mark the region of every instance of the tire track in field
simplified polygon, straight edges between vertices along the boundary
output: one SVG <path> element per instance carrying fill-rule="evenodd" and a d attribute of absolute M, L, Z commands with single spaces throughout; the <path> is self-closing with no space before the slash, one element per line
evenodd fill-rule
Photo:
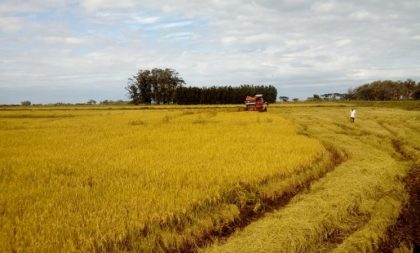
<path fill-rule="evenodd" d="M 262 222 L 256 221 L 252 228 L 234 237 L 229 246 L 223 243 L 219 246 L 213 247 L 208 251 L 213 252 L 233 252 L 240 247 L 249 252 L 257 250 L 255 249 L 272 251 L 276 249 L 276 252 L 287 251 L 286 248 L 293 249 L 298 252 L 313 251 L 323 252 L 349 250 L 348 246 L 354 250 L 353 246 L 359 247 L 357 251 L 372 251 L 363 247 L 369 246 L 366 242 L 360 243 L 357 242 L 358 235 L 353 235 L 360 231 L 367 231 L 376 225 L 378 217 L 378 211 L 382 211 L 382 207 L 367 211 L 358 211 L 359 204 L 351 204 L 348 206 L 356 208 L 345 215 L 337 219 L 338 223 L 333 225 L 317 224 L 313 224 L 320 227 L 309 228 L 309 223 L 306 225 L 305 234 L 301 235 L 307 238 L 304 242 L 299 239 L 289 241 L 282 237 L 272 237 L 264 232 L 268 224 L 273 226 L 277 223 L 270 224 L 271 221 Z M 350 147 L 355 144 L 365 148 L 367 151 L 358 152 L 352 159 L 351 164 L 340 169 L 342 175 L 347 175 L 346 170 L 352 168 L 352 173 L 361 173 L 362 178 L 364 173 L 374 173 L 381 168 L 381 159 L 375 159 L 376 167 L 371 172 L 367 169 L 359 168 L 363 152 L 367 152 L 370 148 L 376 150 L 373 154 L 381 154 L 386 155 L 389 162 L 402 164 L 396 160 L 395 152 L 392 151 L 391 142 L 396 133 L 389 131 L 384 132 L 382 131 L 374 132 L 380 128 L 372 129 L 368 129 L 373 125 L 366 124 L 358 125 L 349 125 L 340 123 L 336 124 L 336 120 L 317 117 L 312 114 L 296 115 L 290 115 L 294 118 L 297 117 L 295 121 L 301 127 L 303 134 L 310 136 L 317 136 L 322 140 L 328 140 L 338 135 L 344 137 L 332 140 L 334 143 L 338 141 L 344 142 L 345 146 Z M 396 180 L 398 180 L 398 173 L 389 170 L 388 174 L 381 176 L 377 186 L 372 187 L 380 187 L 368 194 L 375 194 L 370 197 L 369 201 L 387 203 L 388 199 L 392 198 L 396 201 L 401 200 L 398 196 L 400 190 L 391 188 L 381 188 L 381 184 L 389 181 L 386 177 L 393 175 L 397 176 Z M 328 185 L 327 181 L 323 180 L 324 184 L 318 184 L 315 191 L 312 189 L 306 194 L 314 194 L 318 197 L 322 197 L 330 192 L 324 190 Z M 295 208 L 289 208 L 295 204 L 299 204 L 305 198 L 303 197 L 289 205 L 284 209 L 293 210 L 306 205 L 299 205 Z M 379 227 L 379 229 L 371 230 L 381 238 L 384 237 L 385 227 Z M 263 244 L 272 243 L 280 239 L 286 244 L 277 243 L 280 248 L 272 248 Z M 281 220 L 285 219 L 283 212 L 273 218 Z M 395 216 L 388 214 L 387 218 L 390 225 Z M 396 208 L 394 204 L 390 203 L 383 206 L 387 208 L 391 207 Z M 266 233 L 276 233 L 277 229 L 268 229 Z M 381 246 L 375 245 L 370 245 L 371 249 L 376 249 Z M 364 159 L 365 166 L 369 165 L 369 159 Z M 331 215 L 335 215 L 320 212 L 320 216 Z M 279 228 L 283 229 L 289 226 L 279 226 Z M 305 235 L 314 236 L 308 239 Z M 359 202 L 356 198 L 352 197 L 354 201 Z M 378 123 L 379 127 L 384 128 L 381 124 Z M 366 178 L 366 182 L 369 182 L 370 178 Z M 271 239 L 264 239 L 267 235 Z M 346 180 L 341 182 L 347 185 Z M 313 122 L 318 123 L 312 127 Z M 375 216 L 371 218 L 371 212 Z M 349 245 L 347 241 L 351 237 Z M 326 219 L 327 224 L 331 222 Z M 342 247 L 343 242 L 347 243 Z M 370 185 L 367 183 L 365 188 Z M 356 244 L 351 245 L 354 241 Z M 286 219 L 290 219 L 289 215 Z M 262 240 L 254 240 L 260 238 Z M 313 231 L 319 229 L 319 231 Z"/>
<path fill-rule="evenodd" d="M 404 144 L 399 139 L 393 139 L 392 142 L 395 151 L 400 154 L 403 159 L 411 163 L 411 168 L 407 175 L 403 179 L 406 191 L 409 193 L 409 201 L 405 204 L 401 213 L 396 223 L 387 229 L 385 239 L 381 241 L 377 250 L 376 251 L 377 253 L 384 252 L 393 252 L 393 250 L 402 247 L 400 246 L 412 247 L 414 252 L 418 252 L 420 249 L 420 216 L 417 214 L 420 209 L 420 165 L 414 156 L 406 152 L 403 147 Z"/>
<path fill-rule="evenodd" d="M 318 170 L 308 167 L 303 167 L 294 174 L 286 176 L 282 175 L 274 175 L 264 180 L 258 185 L 258 189 L 247 184 L 241 184 L 236 188 L 222 195 L 223 201 L 218 204 L 224 204 L 235 205 L 239 211 L 239 215 L 233 221 L 225 220 L 222 222 L 222 226 L 217 226 L 212 230 L 206 231 L 199 236 L 193 236 L 193 240 L 186 240 L 180 245 L 173 246 L 165 244 L 161 237 L 157 236 L 153 242 L 155 246 L 154 251 L 175 252 L 196 252 L 201 248 L 213 243 L 216 239 L 221 240 L 226 239 L 236 231 L 243 228 L 267 214 L 275 211 L 286 205 L 294 196 L 308 189 L 311 184 L 317 181 L 333 170 L 348 157 L 345 153 L 326 143 L 323 144 L 327 151 L 327 155 L 314 162 L 315 166 L 319 166 Z M 265 186 L 274 184 L 286 181 L 288 186 L 287 190 L 273 197 L 264 196 L 264 192 L 259 190 Z M 133 248 L 128 237 L 117 241 L 108 241 L 106 245 L 117 245 L 117 248 L 122 251 L 132 251 Z M 158 224 L 169 231 L 182 235 L 190 228 L 181 224 L 174 224 L 167 223 L 163 224 Z M 138 233 L 143 239 L 151 235 L 146 227 L 157 225 L 155 224 L 149 224 Z M 172 119 L 191 115 L 202 114 L 202 112 L 195 112 L 176 115 Z M 235 200 L 241 195 L 247 195 L 247 199 L 245 205 L 240 204 L 240 200 Z M 113 248 L 106 246 L 100 250 L 98 247 L 97 251 L 105 250 L 111 252 Z M 201 217 L 200 206 L 197 206 L 197 215 Z M 165 117 L 156 124 L 164 124 L 166 120 Z M 218 206 L 213 207 L 216 211 Z M 261 207 L 256 209 L 257 205 Z M 202 216 L 205 218 L 206 213 Z"/>
<path fill-rule="evenodd" d="M 420 208 L 420 165 L 416 164 L 415 157 L 404 150 L 404 144 L 402 140 L 397 139 L 398 133 L 385 122 L 381 120 L 375 120 L 381 127 L 389 133 L 389 136 L 384 136 L 371 131 L 362 130 L 354 128 L 338 123 L 333 123 L 344 130 L 349 131 L 360 141 L 369 144 L 369 141 L 364 140 L 362 136 L 373 135 L 379 139 L 384 138 L 388 139 L 395 152 L 400 156 L 398 158 L 393 155 L 394 159 L 408 161 L 412 164 L 408 173 L 402 180 L 410 197 L 409 202 L 404 205 L 400 215 L 396 223 L 387 229 L 384 237 L 374 252 L 393 252 L 393 250 L 398 248 L 402 245 L 411 247 L 414 246 L 414 252 L 420 248 L 420 218 L 417 213 Z M 351 229 L 346 231 L 338 229 L 331 236 L 327 237 L 322 246 L 320 252 L 333 251 L 352 234 L 357 231 L 369 222 L 370 217 L 363 214 L 361 215 L 355 214 L 347 219 L 346 224 L 351 224 Z M 408 125 L 403 127 L 409 131 L 413 131 L 412 127 Z M 416 147 L 411 147 L 417 150 Z"/>
<path fill-rule="evenodd" d="M 368 214 L 359 212 L 357 209 L 351 216 L 345 217 L 345 221 L 342 222 L 350 226 L 345 228 L 339 227 L 336 228 L 326 234 L 321 242 L 317 246 L 317 252 L 328 252 L 332 251 L 340 244 L 350 235 L 361 228 L 365 224 L 370 220 L 370 216 Z M 324 127 L 333 133 L 340 135 L 349 135 L 350 132 L 354 139 L 363 143 L 368 144 L 370 143 L 363 138 L 374 133 L 370 132 L 372 131 L 356 129 L 353 125 L 349 126 L 343 123 L 335 122 L 327 122 L 320 123 Z M 306 135 L 313 137 L 309 133 Z M 308 126 L 303 125 L 304 129 Z"/>
<path fill-rule="evenodd" d="M 339 131 L 329 128 L 337 134 L 351 133 L 354 138 L 363 143 L 370 145 L 375 148 L 386 150 L 383 146 L 373 143 L 365 137 L 370 136 L 374 136 L 378 139 L 391 144 L 393 151 L 388 151 L 391 156 L 396 160 L 406 161 L 410 162 L 411 166 L 408 173 L 402 180 L 406 190 L 409 194 L 409 202 L 405 203 L 399 216 L 395 224 L 388 227 L 376 248 L 375 252 L 390 252 L 402 246 L 407 247 L 414 247 L 414 252 L 420 249 L 420 216 L 417 214 L 420 209 L 420 166 L 417 158 L 420 157 L 419 148 L 402 136 L 393 128 L 398 127 L 398 131 L 411 132 L 416 134 L 420 133 L 420 130 L 411 124 L 398 125 L 397 121 L 385 122 L 387 121 L 376 117 L 372 119 L 388 134 L 381 134 L 371 130 L 335 122 L 330 122 L 341 129 Z M 323 241 L 323 245 L 320 248 L 320 252 L 333 251 L 352 234 L 356 232 L 368 223 L 370 219 L 369 215 L 355 213 L 353 216 L 347 217 L 346 223 L 351 225 L 349 230 L 337 229 Z M 405 150 L 408 145 L 413 150 L 410 154 Z M 413 152 L 417 153 L 413 155 Z"/>
<path fill-rule="evenodd" d="M 205 247 L 211 244 L 216 240 L 221 241 L 226 240 L 235 232 L 262 218 L 268 214 L 276 211 L 288 204 L 290 200 L 298 194 L 310 188 L 311 184 L 319 180 L 332 171 L 339 165 L 347 159 L 346 155 L 339 151 L 330 144 L 324 143 L 324 146 L 328 151 L 332 163 L 319 174 L 315 176 L 309 176 L 309 179 L 298 185 L 292 186 L 289 190 L 274 198 L 261 198 L 261 203 L 264 207 L 263 212 L 255 212 L 255 203 L 252 201 L 239 209 L 240 213 L 239 218 L 217 230 L 212 231 L 202 238 L 198 238 L 194 245 L 188 244 L 179 250 L 181 252 L 191 252 L 189 253 L 197 252 L 199 248 Z M 304 170 L 294 176 L 298 177 L 302 174 L 307 173 L 307 170 Z M 178 252 L 178 250 L 169 252 Z"/>
<path fill-rule="evenodd" d="M 344 241 L 353 233 L 363 227 L 371 218 L 369 214 L 361 212 L 357 209 L 349 216 L 344 218 L 343 222 L 348 226 L 344 227 L 338 227 L 329 232 L 325 235 L 323 239 L 318 245 L 317 252 L 328 252 L 332 251 L 340 244 Z M 342 123 L 333 122 L 332 124 L 341 130 L 330 128 L 330 132 L 331 131 L 337 134 L 346 135 L 350 132 L 353 134 L 354 138 L 361 142 L 369 144 L 363 137 L 368 135 L 372 135 L 374 133 L 366 130 L 362 130 L 352 127 L 348 126 Z M 328 128 L 328 125 L 323 126 Z M 314 137 L 309 134 L 309 136 Z"/>

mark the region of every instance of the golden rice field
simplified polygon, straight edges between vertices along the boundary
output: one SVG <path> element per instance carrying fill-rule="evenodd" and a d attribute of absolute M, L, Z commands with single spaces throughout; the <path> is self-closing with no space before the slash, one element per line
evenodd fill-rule
<path fill-rule="evenodd" d="M 174 106 L 54 107 L 0 107 L 0 252 L 288 252 L 412 252 L 419 225 L 414 188 L 420 184 L 420 119 L 419 102 L 407 103 L 321 103 L 317 104 L 297 103 L 270 105 L 268 113 L 244 112 L 233 106 Z M 350 106 L 358 106 L 356 123 L 350 123 L 348 116 Z"/>
<path fill-rule="evenodd" d="M 253 213 L 264 212 L 266 200 L 278 198 L 307 182 L 319 177 L 331 166 L 330 153 L 319 140 L 298 134 L 296 126 L 277 113 L 238 112 L 235 108 L 185 109 L 180 108 L 153 110 L 96 109 L 67 107 L 56 110 L 52 108 L 0 109 L 0 252 L 38 252 L 139 251 L 143 252 L 176 251 L 194 249 L 199 241 L 213 233 L 220 231 L 240 220 L 241 210 L 246 206 L 252 206 Z"/>
<path fill-rule="evenodd" d="M 296 124 L 302 134 L 330 143 L 347 154 L 346 160 L 320 179 L 312 183 L 309 190 L 296 195 L 287 205 L 267 215 L 226 239 L 218 241 L 202 251 L 205 252 L 414 252 L 413 242 L 420 243 L 420 110 L 409 111 L 396 108 L 376 107 L 357 107 L 358 115 L 355 123 L 350 123 L 348 117 L 350 105 L 322 103 L 308 106 L 304 104 L 287 106 L 278 106 L 271 110 Z M 414 106 L 418 107 L 420 103 L 409 103 L 410 108 Z M 399 103 L 392 103 L 393 107 L 397 107 Z M 401 103 L 401 107 L 405 108 L 407 104 Z"/>

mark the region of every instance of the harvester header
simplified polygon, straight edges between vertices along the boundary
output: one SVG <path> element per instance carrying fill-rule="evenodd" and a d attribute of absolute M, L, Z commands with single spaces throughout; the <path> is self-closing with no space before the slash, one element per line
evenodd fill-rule
<path fill-rule="evenodd" d="M 245 110 L 248 111 L 253 111 L 266 112 L 267 110 L 267 106 L 268 104 L 264 101 L 263 96 L 262 94 L 258 94 L 254 96 L 247 96 L 245 99 Z"/>

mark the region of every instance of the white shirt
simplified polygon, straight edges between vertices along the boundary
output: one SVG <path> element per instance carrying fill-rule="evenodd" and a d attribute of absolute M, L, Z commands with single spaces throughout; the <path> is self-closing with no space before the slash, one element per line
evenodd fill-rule
<path fill-rule="evenodd" d="M 356 110 L 352 110 L 350 116 L 351 118 L 355 118 Z"/>

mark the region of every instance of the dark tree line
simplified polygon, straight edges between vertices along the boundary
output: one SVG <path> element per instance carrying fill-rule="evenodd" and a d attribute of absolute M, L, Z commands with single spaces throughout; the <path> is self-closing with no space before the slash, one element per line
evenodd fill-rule
<path fill-rule="evenodd" d="M 316 101 L 325 100 L 363 100 L 374 101 L 397 100 L 420 100 L 420 82 L 417 83 L 411 79 L 407 79 L 406 81 L 380 80 L 365 84 L 358 87 L 354 89 L 350 89 L 347 93 L 328 93 L 320 95 L 316 94 L 306 100 Z"/>
<path fill-rule="evenodd" d="M 253 96 L 257 94 L 263 94 L 264 100 L 270 103 L 275 103 L 277 95 L 277 91 L 275 87 L 270 85 L 269 86 L 253 85 L 242 85 L 238 87 L 226 86 L 217 86 L 198 88 L 200 87 L 177 87 L 175 95 L 175 102 L 179 104 L 243 104 L 246 96 Z"/>
<path fill-rule="evenodd" d="M 249 85 L 242 85 L 238 87 L 227 86 L 195 87 L 184 87 L 185 82 L 174 69 L 158 69 L 156 68 L 151 70 L 140 70 L 130 79 L 126 89 L 133 104 L 149 104 L 153 102 L 159 104 L 177 103 L 178 104 L 242 104 L 246 96 L 253 96 L 257 94 L 263 94 L 266 102 L 271 103 L 276 102 L 277 92 L 275 86 Z M 308 98 L 308 100 L 335 100 L 339 99 L 344 100 L 399 100 L 420 99 L 420 82 L 416 84 L 414 80 L 408 79 L 405 81 L 380 80 L 362 85 L 354 89 L 350 89 L 347 94 L 335 93 L 328 93 L 320 95 L 315 94 L 312 98 Z M 285 102 L 289 101 L 289 97 L 282 96 L 278 98 Z"/>
<path fill-rule="evenodd" d="M 420 99 L 420 82 L 416 84 L 416 82 L 410 79 L 405 80 L 407 81 L 395 81 L 387 80 L 381 81 L 381 80 L 366 84 L 360 86 L 354 89 L 349 91 L 345 98 L 347 99 L 366 100 L 406 100 L 413 99 L 417 100 Z"/>
<path fill-rule="evenodd" d="M 308 96 L 307 101 L 311 101 L 334 100 L 343 100 L 350 99 L 347 97 L 349 97 L 347 93 L 327 93 L 321 95 L 315 94 L 311 97 L 309 97 Z"/>
<path fill-rule="evenodd" d="M 172 103 L 174 100 L 174 95 L 177 87 L 178 87 L 185 83 L 183 79 L 179 77 L 179 74 L 175 70 L 166 68 L 167 69 L 160 69 L 156 68 L 151 70 L 139 70 L 138 73 L 131 78 L 129 78 L 129 82 L 126 88 L 129 97 L 134 104 L 139 104 L 141 103 L 148 104 L 152 103 L 152 101 L 158 104 L 162 103 L 165 104 Z"/>
<path fill-rule="evenodd" d="M 239 87 L 226 86 L 218 87 L 214 86 L 201 88 L 197 87 L 183 87 L 184 81 L 174 69 L 158 69 L 156 68 L 151 70 L 139 70 L 136 75 L 129 79 L 128 85 L 126 87 L 130 99 L 133 104 L 140 104 L 161 103 L 166 104 L 170 103 L 187 104 L 239 104 L 244 103 L 245 96 L 252 96 L 258 94 L 263 94 L 266 101 L 273 104 L 276 100 L 278 90 L 273 86 L 243 85 Z"/>
<path fill-rule="evenodd" d="M 347 94 L 343 93 L 328 93 L 320 95 L 320 98 L 326 100 L 337 100 L 346 98 Z"/>

